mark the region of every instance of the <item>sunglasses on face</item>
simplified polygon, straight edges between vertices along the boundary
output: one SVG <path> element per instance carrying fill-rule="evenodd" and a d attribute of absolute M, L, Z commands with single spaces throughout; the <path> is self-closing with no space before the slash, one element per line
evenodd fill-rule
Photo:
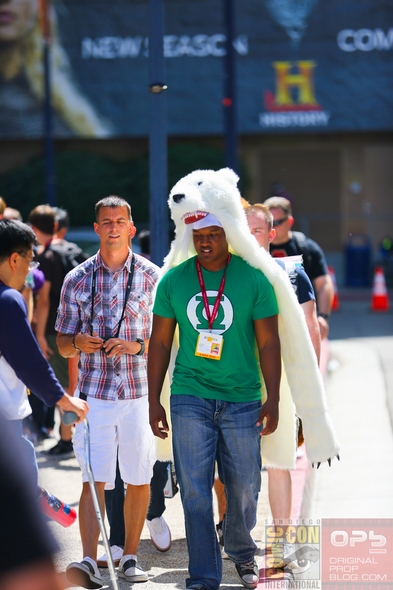
<path fill-rule="evenodd" d="M 276 220 L 273 221 L 273 227 L 277 227 L 281 225 L 286 221 L 288 220 L 288 217 L 286 217 Z"/>

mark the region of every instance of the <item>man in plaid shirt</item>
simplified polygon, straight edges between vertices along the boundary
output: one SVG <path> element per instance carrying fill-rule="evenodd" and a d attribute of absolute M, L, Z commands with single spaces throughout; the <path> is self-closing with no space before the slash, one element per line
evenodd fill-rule
<path fill-rule="evenodd" d="M 96 255 L 80 265 L 66 276 L 62 290 L 56 325 L 58 349 L 64 357 L 72 358 L 79 355 L 79 380 L 75 395 L 88 400 L 90 408 L 91 463 L 101 503 L 104 507 L 104 487 L 114 487 L 117 452 L 122 480 L 128 484 L 124 506 L 126 535 L 124 553 L 119 566 L 119 575 L 132 583 L 147 581 L 148 577 L 138 563 L 136 553 L 149 502 L 149 487 L 155 461 L 155 442 L 149 426 L 147 394 L 146 355 L 151 327 L 152 293 L 158 277 L 158 267 L 143 257 L 134 254 L 128 245 L 136 233 L 129 204 L 119 197 L 111 196 L 97 202 L 95 232 L 100 236 L 100 248 Z M 70 582 L 88 588 L 102 588 L 102 580 L 96 564 L 99 529 L 88 481 L 84 454 L 83 429 L 81 425 L 76 427 L 73 443 L 76 456 L 82 471 L 83 487 L 79 509 L 80 529 L 83 548 L 83 561 L 71 563 L 66 570 Z"/>

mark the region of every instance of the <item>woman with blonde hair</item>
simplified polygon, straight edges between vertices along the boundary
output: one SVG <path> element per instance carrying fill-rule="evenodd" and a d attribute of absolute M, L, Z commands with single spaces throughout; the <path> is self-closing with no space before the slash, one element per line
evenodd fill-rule
<path fill-rule="evenodd" d="M 42 136 L 42 106 L 44 94 L 43 39 L 40 28 L 38 4 L 38 0 L 0 0 L 0 136 Z M 80 90 L 74 80 L 68 58 L 59 41 L 55 14 L 53 9 L 49 11 L 50 26 L 52 31 L 51 56 L 53 122 L 54 133 L 59 136 L 104 137 L 111 135 L 111 126 L 97 112 Z"/>

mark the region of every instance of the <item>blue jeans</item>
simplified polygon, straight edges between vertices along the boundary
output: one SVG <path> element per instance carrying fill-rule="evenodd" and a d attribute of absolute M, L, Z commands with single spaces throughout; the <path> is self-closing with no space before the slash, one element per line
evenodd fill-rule
<path fill-rule="evenodd" d="M 261 407 L 261 401 L 236 403 L 206 399 L 185 395 L 172 395 L 170 399 L 175 467 L 180 488 L 185 517 L 186 534 L 189 556 L 189 577 L 186 581 L 186 587 L 193 583 L 200 583 L 209 590 L 218 590 L 222 576 L 222 560 L 215 530 L 212 500 L 212 492 L 216 459 L 218 463 L 220 478 L 226 487 L 227 507 L 223 534 L 226 554 L 236 563 L 243 563 L 253 559 L 257 548 L 250 534 L 256 523 L 257 502 L 261 484 L 260 428 L 256 426 Z"/>

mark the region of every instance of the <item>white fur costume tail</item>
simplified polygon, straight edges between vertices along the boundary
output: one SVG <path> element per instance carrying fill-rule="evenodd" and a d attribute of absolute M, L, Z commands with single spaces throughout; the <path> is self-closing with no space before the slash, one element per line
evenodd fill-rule
<path fill-rule="evenodd" d="M 183 262 L 196 254 L 193 244 L 191 227 L 181 220 L 186 213 L 201 211 L 212 212 L 223 226 L 231 251 L 264 273 L 274 288 L 279 308 L 279 330 L 283 362 L 292 398 L 298 416 L 302 419 L 308 459 L 312 462 L 322 462 L 337 455 L 340 449 L 327 410 L 323 383 L 303 314 L 286 273 L 271 257 L 264 249 L 258 247 L 256 240 L 250 233 L 237 186 L 238 176 L 231 170 L 227 168 L 218 171 L 206 170 L 198 170 L 184 177 L 173 187 L 168 201 L 172 217 L 176 226 L 176 236 L 169 253 L 164 262 L 162 276 L 171 268 Z M 263 452 L 266 464 L 283 468 L 293 468 L 295 460 L 295 441 L 293 421 L 293 406 L 288 392 L 281 390 L 283 399 L 280 405 L 280 415 L 283 419 L 280 430 L 291 430 L 288 453 L 283 449 L 289 443 L 281 444 L 276 439 L 281 440 L 279 432 L 263 438 Z M 167 455 L 168 442 L 166 450 L 158 448 L 159 459 Z"/>

